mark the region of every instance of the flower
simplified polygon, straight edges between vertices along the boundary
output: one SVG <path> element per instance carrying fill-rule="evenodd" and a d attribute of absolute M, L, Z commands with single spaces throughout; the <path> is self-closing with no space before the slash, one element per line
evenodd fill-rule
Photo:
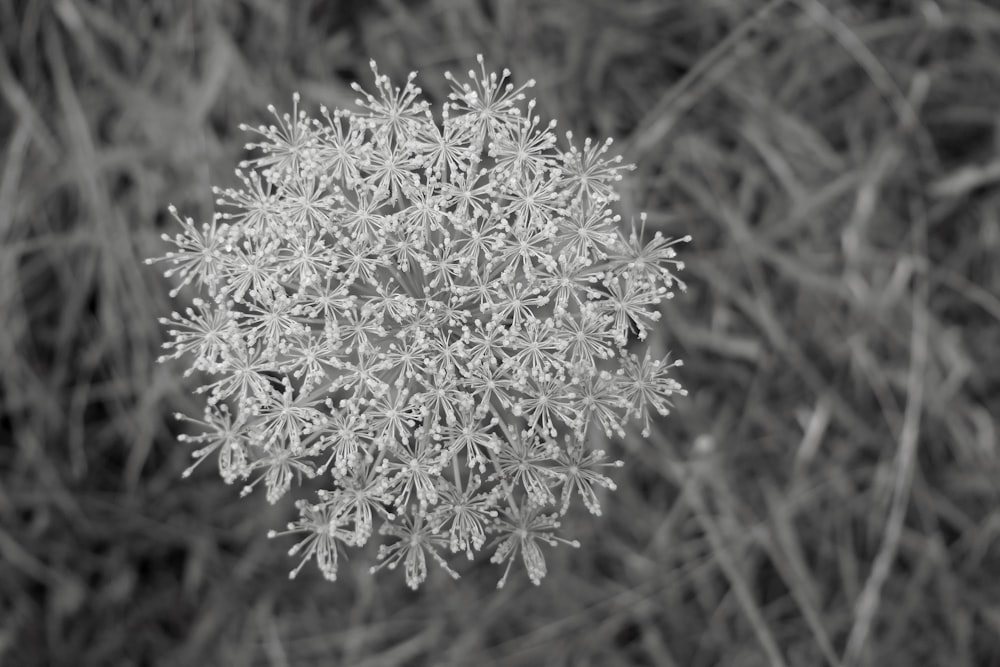
<path fill-rule="evenodd" d="M 565 514 L 569 509 L 572 492 L 576 489 L 586 507 L 593 515 L 601 515 L 601 509 L 594 486 L 615 490 L 616 484 L 597 470 L 602 467 L 621 467 L 625 464 L 621 461 L 603 462 L 606 453 L 602 450 L 588 450 L 576 442 L 569 442 L 565 448 L 560 448 L 556 454 L 557 464 L 554 469 L 562 476 L 563 484 L 560 513 Z"/>
<path fill-rule="evenodd" d="M 507 566 L 496 588 L 501 588 L 505 585 L 515 558 L 519 552 L 531 583 L 539 585 L 547 573 L 547 567 L 543 553 L 538 543 L 542 542 L 551 546 L 562 543 L 575 547 L 580 547 L 579 542 L 555 536 L 555 532 L 561 525 L 555 514 L 542 514 L 538 508 L 530 505 L 517 506 L 512 503 L 490 529 L 499 535 L 494 541 L 496 549 L 490 561 L 497 564 L 507 562 Z"/>
<path fill-rule="evenodd" d="M 380 546 L 377 558 L 381 563 L 371 568 L 373 573 L 384 567 L 395 569 L 400 562 L 404 563 L 406 584 L 415 591 L 427 576 L 426 556 L 429 554 L 450 576 L 457 579 L 459 575 L 451 569 L 437 550 L 448 543 L 447 538 L 434 531 L 432 526 L 425 521 L 425 515 L 417 510 L 404 514 L 398 524 L 384 523 L 380 529 L 381 534 L 399 538 L 396 542 Z"/>
<path fill-rule="evenodd" d="M 685 395 L 686 392 L 677 380 L 670 376 L 670 370 L 684 365 L 680 359 L 669 363 L 669 357 L 662 359 L 652 359 L 647 349 L 645 355 L 640 361 L 638 356 L 630 354 L 623 358 L 621 367 L 617 371 L 621 394 L 628 405 L 631 413 L 637 418 L 641 418 L 643 423 L 643 436 L 648 437 L 650 433 L 650 420 L 649 409 L 653 408 L 661 417 L 670 413 L 670 399 L 675 395 Z"/>
<path fill-rule="evenodd" d="M 486 533 L 493 520 L 498 517 L 497 509 L 496 490 L 481 490 L 481 478 L 476 474 L 468 478 L 464 490 L 452 484 L 443 484 L 442 501 L 435 510 L 436 532 L 443 535 L 446 527 L 450 548 L 453 553 L 461 551 L 466 553 L 468 559 L 472 561 L 475 552 L 481 549 L 486 539 Z"/>
<path fill-rule="evenodd" d="M 177 413 L 177 419 L 191 422 L 206 428 L 204 432 L 196 435 L 182 434 L 177 438 L 181 441 L 196 444 L 200 447 L 191 454 L 196 461 L 181 474 L 187 478 L 199 464 L 211 455 L 217 453 L 219 474 L 228 484 L 248 474 L 247 447 L 246 436 L 241 430 L 241 425 L 234 418 L 227 405 L 223 404 L 219 406 L 212 405 L 206 406 L 204 419 L 196 419 Z"/>
<path fill-rule="evenodd" d="M 615 488 L 593 443 L 603 434 L 621 437 L 633 417 L 648 431 L 652 412 L 662 414 L 683 388 L 669 373 L 680 364 L 630 352 L 660 320 L 659 304 L 681 288 L 675 239 L 646 234 L 646 215 L 626 230 L 615 210 L 617 183 L 631 167 L 611 153 L 611 141 L 561 139 L 527 96 L 533 81 L 516 86 L 509 71 L 489 73 L 481 57 L 466 81 L 447 73 L 453 91 L 438 111 L 423 99 L 413 72 L 399 85 L 372 65 L 374 88 L 356 85 L 358 109 L 323 109 L 313 118 L 294 96 L 292 111 L 251 129 L 250 157 L 236 170 L 240 186 L 215 190 L 219 212 L 204 226 L 171 210 L 181 227 L 164 257 L 173 295 L 196 291 L 190 307 L 168 318 L 164 360 L 187 359 L 189 373 L 205 379 L 197 391 L 205 397 L 204 433 L 181 438 L 198 445 L 195 464 L 216 454 L 224 481 L 248 480 L 247 493 L 262 482 L 271 503 L 294 490 L 296 479 L 313 478 L 322 486 L 318 502 L 297 502 L 300 517 L 288 531 L 307 535 L 292 551 L 316 560 L 325 577 L 335 578 L 339 548 L 364 546 L 375 535 L 397 539 L 381 546 L 378 569 L 404 564 L 407 584 L 415 588 L 425 579 L 427 553 L 453 575 L 440 549 L 473 558 L 495 534 L 493 561 L 505 565 L 503 584 L 518 554 L 534 584 L 547 573 L 541 546 L 571 541 L 554 535 L 575 496 L 596 515 L 598 488 Z"/>
<path fill-rule="evenodd" d="M 282 532 L 272 531 L 267 535 L 271 538 L 288 534 L 303 533 L 307 535 L 289 550 L 289 556 L 303 555 L 299 565 L 290 572 L 289 577 L 294 579 L 307 562 L 314 557 L 320 570 L 325 578 L 331 581 L 336 581 L 341 545 L 352 545 L 356 539 L 354 533 L 344 528 L 345 517 L 337 513 L 335 504 L 328 502 L 310 504 L 303 499 L 296 503 L 301 517 L 288 525 L 287 530 Z"/>

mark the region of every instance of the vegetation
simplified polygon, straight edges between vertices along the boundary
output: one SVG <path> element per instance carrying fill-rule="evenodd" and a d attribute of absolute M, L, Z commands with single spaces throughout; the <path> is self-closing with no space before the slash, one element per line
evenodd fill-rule
<path fill-rule="evenodd" d="M 14 665 L 195 664 L 246 665 L 983 665 L 1000 663 L 1000 483 L 996 416 L 1000 402 L 1000 186 L 998 143 L 1000 11 L 975 0 L 787 0 L 719 2 L 636 0 L 181 2 L 130 0 L 21 0 L 0 5 L 0 662 Z M 181 363 L 156 364 L 168 335 L 158 320 L 191 304 L 143 260 L 168 251 L 159 235 L 178 231 L 168 205 L 202 222 L 217 208 L 210 186 L 239 187 L 231 168 L 248 156 L 240 123 L 268 123 L 268 103 L 287 111 L 297 90 L 304 110 L 354 107 L 353 80 L 370 88 L 369 59 L 398 83 L 418 69 L 425 99 L 440 106 L 452 88 L 443 73 L 474 69 L 478 52 L 520 85 L 533 78 L 540 114 L 581 139 L 611 137 L 631 170 L 616 185 L 623 222 L 647 212 L 646 231 L 693 239 L 682 247 L 686 293 L 663 303 L 643 345 L 685 362 L 670 373 L 686 387 L 668 419 L 639 420 L 601 446 L 623 467 L 602 469 L 618 489 L 600 497 L 601 517 L 574 502 L 559 530 L 582 547 L 545 550 L 548 574 L 539 587 L 514 570 L 500 591 L 488 553 L 451 563 L 461 580 L 434 566 L 417 592 L 400 576 L 370 576 L 376 544 L 342 555 L 334 585 L 310 566 L 289 582 L 287 544 L 263 538 L 299 515 L 288 497 L 271 506 L 261 493 L 243 499 L 206 464 L 184 479 L 194 447 L 178 440 L 191 426 L 172 414 L 201 415 L 204 399 Z"/>

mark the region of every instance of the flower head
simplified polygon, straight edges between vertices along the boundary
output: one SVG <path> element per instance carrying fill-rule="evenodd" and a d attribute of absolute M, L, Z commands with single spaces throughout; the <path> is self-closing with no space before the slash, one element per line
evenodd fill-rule
<path fill-rule="evenodd" d="M 317 476 L 327 484 L 318 503 L 299 502 L 300 519 L 290 530 L 308 534 L 296 550 L 317 559 L 325 575 L 333 579 L 340 547 L 362 545 L 377 534 L 398 539 L 379 553 L 382 566 L 404 563 L 408 584 L 417 587 L 426 575 L 426 554 L 448 568 L 439 547 L 472 556 L 486 547 L 487 533 L 499 534 L 493 559 L 510 569 L 517 552 L 535 584 L 546 574 L 540 544 L 556 544 L 557 519 L 577 496 L 597 514 L 596 487 L 614 489 L 591 445 L 595 431 L 620 436 L 635 416 L 649 429 L 650 411 L 666 413 L 669 398 L 684 391 L 668 372 L 678 364 L 637 357 L 627 350 L 660 321 L 659 304 L 680 287 L 674 239 L 645 234 L 645 216 L 626 230 L 615 210 L 617 184 L 629 167 L 611 152 L 611 141 L 560 139 L 527 95 L 534 82 L 514 85 L 509 71 L 490 73 L 481 58 L 467 80 L 447 74 L 453 92 L 437 113 L 423 99 L 414 74 L 397 84 L 373 65 L 374 88 L 357 86 L 358 108 L 306 113 L 295 95 L 292 111 L 250 131 L 254 155 L 236 171 L 242 187 L 215 190 L 220 211 L 202 227 L 175 214 L 182 227 L 164 258 L 179 289 L 200 291 L 192 307 L 168 319 L 167 359 L 185 358 L 205 380 L 207 434 L 186 438 L 199 444 L 198 461 L 217 452 L 226 482 L 257 475 L 247 490 L 263 482 L 271 502 L 292 490 L 295 479 Z"/>

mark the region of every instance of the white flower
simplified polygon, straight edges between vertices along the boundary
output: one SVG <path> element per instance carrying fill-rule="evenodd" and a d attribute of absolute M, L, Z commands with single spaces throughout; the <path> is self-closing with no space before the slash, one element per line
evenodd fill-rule
<path fill-rule="evenodd" d="M 276 123 L 251 128 L 255 154 L 236 171 L 243 187 L 215 191 L 220 212 L 205 226 L 176 215 L 182 232 L 166 239 L 177 248 L 161 258 L 180 289 L 204 291 L 193 307 L 168 319 L 167 359 L 187 358 L 191 370 L 208 375 L 202 388 L 216 434 L 188 437 L 199 444 L 198 460 L 218 452 L 221 472 L 228 483 L 262 470 L 247 490 L 263 481 L 271 502 L 290 492 L 297 477 L 320 475 L 327 485 L 319 504 L 299 503 L 302 518 L 292 530 L 310 533 L 300 546 L 333 579 L 339 546 L 362 546 L 380 521 L 381 534 L 402 539 L 380 551 L 383 566 L 404 562 L 411 587 L 426 577 L 426 552 L 446 566 L 437 546 L 471 556 L 483 548 L 488 531 L 501 534 L 494 560 L 510 566 L 517 552 L 536 584 L 547 572 L 539 543 L 556 544 L 557 515 L 568 511 L 574 490 L 591 512 L 599 512 L 594 487 L 614 488 L 588 444 L 594 428 L 618 436 L 635 416 L 649 429 L 650 411 L 666 413 L 670 397 L 684 392 L 668 372 L 679 364 L 636 357 L 625 348 L 643 338 L 660 317 L 658 306 L 678 286 L 675 243 L 658 233 L 645 240 L 645 217 L 626 231 L 614 209 L 617 183 L 629 166 L 610 153 L 611 141 L 562 142 L 526 95 L 533 82 L 515 87 L 508 71 L 488 73 L 481 57 L 467 82 L 447 74 L 453 92 L 437 114 L 422 97 L 413 73 L 399 86 L 374 67 L 374 91 L 357 90 L 359 110 L 325 110 L 311 118 L 295 95 L 292 113 L 280 115 L 271 107 Z"/>

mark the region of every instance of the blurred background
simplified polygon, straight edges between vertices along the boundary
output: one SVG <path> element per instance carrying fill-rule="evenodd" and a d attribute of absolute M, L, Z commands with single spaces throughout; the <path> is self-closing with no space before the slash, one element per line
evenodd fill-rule
<path fill-rule="evenodd" d="M 1000 8 L 985 0 L 295 0 L 1 0 L 0 13 L 0 665 L 681 665 L 999 665 L 1000 659 L 1000 462 L 997 445 L 1000 379 Z M 366 556 L 350 560 L 336 584 L 325 583 L 312 565 L 290 583 L 287 543 L 264 538 L 295 512 L 224 485 L 209 464 L 182 481 L 190 456 L 170 414 L 200 412 L 181 366 L 155 364 L 163 334 L 157 319 L 173 310 L 160 269 L 141 262 L 164 251 L 158 234 L 173 230 L 167 204 L 206 221 L 212 213 L 211 184 L 229 185 L 246 140 L 237 124 L 262 122 L 269 102 L 286 111 L 296 90 L 306 110 L 353 105 L 352 80 L 370 85 L 369 58 L 396 81 L 419 69 L 425 95 L 439 105 L 448 90 L 442 72 L 470 69 L 477 53 L 520 83 L 535 77 L 540 111 L 577 136 L 610 137 L 635 169 L 622 183 L 622 217 L 648 210 L 651 230 L 695 239 L 683 249 L 689 290 L 668 304 L 652 347 L 685 360 L 677 375 L 690 391 L 645 439 L 637 431 L 611 448 L 625 462 L 602 518 L 571 514 L 565 531 L 584 546 L 548 550 L 549 576 L 537 589 L 521 574 L 496 592 L 497 568 L 471 563 L 457 583 L 436 572 L 419 592 L 410 592 L 398 574 L 368 575 Z"/>

